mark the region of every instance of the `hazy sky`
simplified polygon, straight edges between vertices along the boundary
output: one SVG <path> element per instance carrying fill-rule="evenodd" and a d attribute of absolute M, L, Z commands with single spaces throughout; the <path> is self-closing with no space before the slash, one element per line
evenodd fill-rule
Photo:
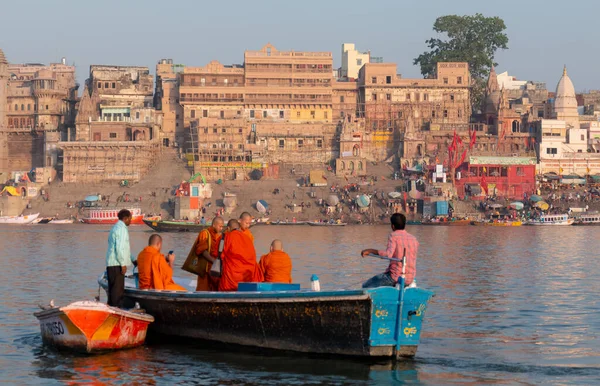
<path fill-rule="evenodd" d="M 77 76 L 80 81 L 86 78 L 91 64 L 140 65 L 149 66 L 152 72 L 159 58 L 173 58 L 174 62 L 192 66 L 201 66 L 215 59 L 225 64 L 242 63 L 244 49 L 258 50 L 269 41 L 281 50 L 333 51 L 335 68 L 340 66 L 341 43 L 354 42 L 359 50 L 370 50 L 373 56 L 383 56 L 386 62 L 396 62 L 403 77 L 420 77 L 419 68 L 412 65 L 412 60 L 426 49 L 425 40 L 433 36 L 432 25 L 437 17 L 450 14 L 459 15 L 481 13 L 487 16 L 499 16 L 506 21 L 510 49 L 497 53 L 498 72 L 506 71 L 520 79 L 546 82 L 550 90 L 555 89 L 565 63 L 577 90 L 600 89 L 600 61 L 598 17 L 600 13 L 600 0 L 572 0 L 555 7 L 550 0 L 505 0 L 501 2 L 480 0 L 374 0 L 366 1 L 352 0 L 338 1 L 318 0 L 286 1 L 237 0 L 221 1 L 181 0 L 175 1 L 137 0 L 27 0 L 2 3 L 0 25 L 0 45 L 10 62 L 58 62 L 62 56 L 77 67 Z"/>

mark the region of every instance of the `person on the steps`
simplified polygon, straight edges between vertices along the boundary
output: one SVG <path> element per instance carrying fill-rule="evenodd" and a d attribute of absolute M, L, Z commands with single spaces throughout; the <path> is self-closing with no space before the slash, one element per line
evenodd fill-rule
<path fill-rule="evenodd" d="M 172 278 L 175 255 L 172 253 L 168 254 L 167 257 L 160 253 L 162 246 L 162 239 L 160 235 L 156 234 L 152 234 L 149 239 L 148 246 L 143 249 L 138 256 L 139 288 L 144 289 L 169 290 L 174 291 L 187 291 L 185 288 L 175 283 Z"/>

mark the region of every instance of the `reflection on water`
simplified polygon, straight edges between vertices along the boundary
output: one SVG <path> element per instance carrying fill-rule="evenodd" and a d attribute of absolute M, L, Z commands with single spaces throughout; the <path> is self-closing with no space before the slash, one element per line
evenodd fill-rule
<path fill-rule="evenodd" d="M 96 278 L 103 269 L 107 227 L 76 225 L 58 229 L 43 225 L 27 227 L 0 227 L 3 268 L 0 272 L 2 303 L 0 310 L 0 366 L 3 380 L 15 383 L 154 383 L 255 384 L 387 384 L 398 382 L 433 384 L 450 383 L 517 383 L 591 384 L 600 378 L 600 324 L 596 299 L 600 286 L 595 278 L 600 274 L 595 254 L 600 247 L 595 228 L 557 227 L 490 228 L 482 227 L 413 227 L 409 230 L 422 242 L 418 263 L 418 283 L 437 292 L 429 308 L 422 343 L 414 362 L 365 361 L 348 358 L 318 357 L 216 346 L 209 343 L 158 345 L 152 344 L 136 349 L 90 357 L 58 352 L 42 346 L 37 323 L 32 314 L 40 303 L 46 303 L 52 298 L 60 305 L 77 300 L 93 298 L 98 292 Z M 358 251 L 366 247 L 378 247 L 384 244 L 389 227 L 312 228 L 308 227 L 265 227 L 254 227 L 258 254 L 266 253 L 273 238 L 282 239 L 294 262 L 294 279 L 308 287 L 311 274 L 317 273 L 324 288 L 356 288 L 362 280 L 385 269 L 385 261 L 359 258 Z M 180 262 L 193 242 L 195 234 L 163 234 L 165 250 L 174 249 Z M 143 248 L 151 232 L 142 227 L 131 227 L 132 248 L 135 253 Z"/>

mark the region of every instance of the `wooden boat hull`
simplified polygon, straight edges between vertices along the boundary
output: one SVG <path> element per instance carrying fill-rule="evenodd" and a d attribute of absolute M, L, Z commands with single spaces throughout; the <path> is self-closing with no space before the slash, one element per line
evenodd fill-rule
<path fill-rule="evenodd" d="M 199 232 L 209 227 L 209 224 L 198 224 L 191 222 L 160 221 L 148 219 L 144 219 L 142 222 L 154 230 L 158 232 Z"/>
<path fill-rule="evenodd" d="M 308 225 L 313 226 L 334 226 L 332 227 L 339 226 L 345 226 L 348 224 L 346 223 L 336 223 L 332 224 L 328 223 L 310 222 L 308 222 Z"/>
<path fill-rule="evenodd" d="M 27 224 L 31 223 L 36 220 L 39 216 L 39 212 L 35 214 L 18 216 L 6 216 L 0 217 L 0 224 Z"/>
<path fill-rule="evenodd" d="M 62 220 L 52 220 L 48 223 L 53 224 L 73 224 L 74 222 L 74 220 L 70 219 L 66 219 Z"/>
<path fill-rule="evenodd" d="M 411 357 L 415 355 L 419 342 L 424 312 L 433 293 L 419 288 L 408 288 L 404 290 L 388 287 L 364 290 L 348 290 L 324 292 L 300 291 L 234 292 L 227 293 L 209 292 L 185 292 L 142 290 L 126 287 L 125 296 L 127 302 L 137 302 L 156 319 L 150 327 L 150 333 L 264 348 L 311 353 L 356 356 L 395 357 Z M 98 282 L 106 289 L 106 281 L 102 279 Z"/>
<path fill-rule="evenodd" d="M 459 220 L 455 221 L 450 221 L 442 222 L 444 221 L 436 222 L 422 222 L 421 225 L 436 226 L 459 226 L 470 225 L 472 221 L 470 220 Z"/>
<path fill-rule="evenodd" d="M 485 226 L 506 227 L 512 227 L 521 226 L 524 224 L 520 221 L 506 222 L 500 222 L 494 223 L 496 222 L 489 223 L 491 222 L 484 222 L 474 221 L 470 223 L 472 224 L 470 225 L 481 226 Z"/>
<path fill-rule="evenodd" d="M 34 314 L 39 320 L 42 338 L 44 343 L 60 349 L 66 349 L 84 353 L 96 353 L 135 347 L 144 343 L 148 326 L 153 320 L 152 316 L 141 313 L 135 313 L 108 306 L 102 303 L 85 301 L 73 303 L 65 307 L 56 307 L 41 311 Z"/>
<path fill-rule="evenodd" d="M 309 225 L 309 222 L 307 221 L 288 222 L 284 222 L 280 221 L 278 222 L 271 222 L 271 225 L 290 226 L 297 225 Z"/>

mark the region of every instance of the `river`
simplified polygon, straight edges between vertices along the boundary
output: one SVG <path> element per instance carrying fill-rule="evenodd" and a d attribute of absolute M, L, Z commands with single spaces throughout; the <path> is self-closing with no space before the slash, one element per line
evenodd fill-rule
<path fill-rule="evenodd" d="M 91 299 L 98 294 L 97 277 L 104 268 L 104 255 L 108 227 L 84 225 L 37 225 L 20 227 L 1 226 L 2 268 L 0 272 L 0 381 L 16 384 L 108 383 L 123 384 L 222 384 L 290 385 L 319 384 L 346 385 L 409 383 L 423 384 L 476 383 L 521 384 L 598 384 L 600 380 L 600 280 L 598 227 L 409 227 L 420 242 L 417 277 L 419 285 L 437 292 L 427 311 L 421 344 L 415 359 L 396 363 L 391 361 L 363 361 L 350 358 L 317 358 L 305 355 L 189 344 L 149 345 L 135 349 L 91 357 L 58 353 L 42 345 L 37 322 L 32 313 L 52 298 L 59 306 L 78 300 Z M 333 228 L 257 226 L 253 228 L 258 253 L 265 253 L 271 240 L 279 237 L 294 261 L 293 279 L 307 287 L 312 273 L 318 274 L 323 288 L 357 288 L 361 281 L 385 269 L 386 262 L 375 259 L 361 259 L 358 252 L 363 248 L 384 246 L 389 228 L 385 226 L 364 226 Z M 163 234 L 165 250 L 174 249 L 180 263 L 194 240 L 195 234 Z M 133 252 L 141 251 L 151 233 L 142 226 L 131 226 L 130 231 Z"/>

